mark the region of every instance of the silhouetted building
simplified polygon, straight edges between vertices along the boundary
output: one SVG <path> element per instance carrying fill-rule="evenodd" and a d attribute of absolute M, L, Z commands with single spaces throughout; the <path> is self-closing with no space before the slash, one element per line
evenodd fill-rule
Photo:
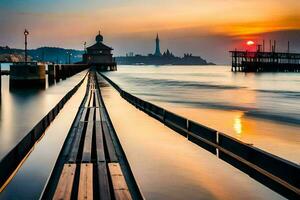
<path fill-rule="evenodd" d="M 158 34 L 157 33 L 156 42 L 156 47 L 155 51 L 154 56 L 161 56 L 160 47 L 160 43 Z"/>
<path fill-rule="evenodd" d="M 170 50 L 168 48 L 167 51 L 163 53 L 163 55 L 161 56 L 166 57 L 175 57 L 172 52 L 168 51 Z"/>
<path fill-rule="evenodd" d="M 122 56 L 116 57 L 117 64 L 134 65 L 213 65 L 213 63 L 209 63 L 204 59 L 203 59 L 199 56 L 194 56 L 191 54 L 184 54 L 184 57 L 178 57 L 173 54 L 169 49 L 161 54 L 160 47 L 160 42 L 158 34 L 155 41 L 156 45 L 155 52 L 154 54 L 149 54 L 146 56 L 137 54 L 133 56 L 133 53 L 126 54 L 126 56 Z"/>
<path fill-rule="evenodd" d="M 113 61 L 113 59 L 111 51 L 113 50 L 112 48 L 107 46 L 104 44 L 103 43 L 103 37 L 100 33 L 100 30 L 99 33 L 96 37 L 96 43 L 93 45 L 89 47 L 87 47 L 87 50 L 85 54 L 83 54 L 83 62 L 87 64 L 99 64 L 112 63 Z"/>
<path fill-rule="evenodd" d="M 97 67 L 100 70 L 105 70 L 103 71 L 112 70 L 117 70 L 116 63 L 114 60 L 113 56 L 111 51 L 113 50 L 112 48 L 103 44 L 103 37 L 100 33 L 100 30 L 99 33 L 95 38 L 96 42 L 95 44 L 91 46 L 86 48 L 86 53 L 83 54 L 83 63 L 88 65 Z"/>

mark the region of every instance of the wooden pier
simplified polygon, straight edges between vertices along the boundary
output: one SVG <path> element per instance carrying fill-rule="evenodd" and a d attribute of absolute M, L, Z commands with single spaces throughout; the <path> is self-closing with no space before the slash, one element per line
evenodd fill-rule
<path fill-rule="evenodd" d="M 133 176 L 126 158 L 115 132 L 102 99 L 99 86 L 95 72 L 90 72 L 87 87 L 86 94 L 68 135 L 48 183 L 42 195 L 41 199 L 114 199 L 118 200 L 143 199 L 141 193 Z"/>
<path fill-rule="evenodd" d="M 230 51 L 232 60 L 232 64 L 231 71 L 236 72 L 300 72 L 300 54 L 294 53 L 273 52 L 269 52 L 253 51 L 252 52 L 246 51 L 240 51 L 234 50 L 236 51 Z"/>

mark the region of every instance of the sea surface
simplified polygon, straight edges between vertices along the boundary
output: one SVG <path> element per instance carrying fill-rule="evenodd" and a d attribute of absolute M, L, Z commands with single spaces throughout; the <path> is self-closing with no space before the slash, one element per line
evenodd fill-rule
<path fill-rule="evenodd" d="M 1 96 L 0 107 L 0 160 L 25 136 L 29 133 L 32 128 L 61 100 L 65 94 L 71 90 L 84 76 L 86 72 L 82 72 L 72 77 L 62 81 L 49 85 L 47 80 L 44 89 L 14 89 L 9 87 L 9 76 L 2 76 Z M 2 65 L 2 69 L 6 67 Z"/>
<path fill-rule="evenodd" d="M 300 73 L 234 73 L 230 71 L 230 66 L 122 66 L 118 66 L 118 71 L 104 73 L 110 78 L 118 84 L 123 89 L 141 98 L 154 103 L 171 111 L 241 140 L 278 156 L 299 164 L 300 162 Z"/>
<path fill-rule="evenodd" d="M 216 156 L 200 147 L 153 118 L 149 116 L 124 100 L 114 88 L 102 81 L 101 93 L 113 124 L 132 171 L 145 199 L 163 200 L 170 199 L 185 199 L 218 200 L 222 199 L 265 200 L 285 199 L 275 192 L 253 179 L 249 176 Z"/>

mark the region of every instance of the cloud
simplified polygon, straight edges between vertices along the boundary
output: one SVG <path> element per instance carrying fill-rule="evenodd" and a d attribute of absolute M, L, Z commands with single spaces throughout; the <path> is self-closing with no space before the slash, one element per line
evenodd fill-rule
<path fill-rule="evenodd" d="M 244 1 L 240 0 L 184 0 L 154 0 L 150 1 L 124 0 L 101 1 L 97 0 L 68 0 L 64 1 L 58 0 L 47 0 L 43 1 L 33 0 L 24 1 L 10 0 L 1 0 L 0 5 L 0 25 L 1 29 L 0 40 L 0 45 L 8 45 L 14 47 L 23 47 L 23 34 L 24 28 L 28 28 L 30 32 L 29 44 L 30 48 L 42 46 L 57 46 L 82 49 L 84 40 L 90 44 L 94 42 L 94 37 L 100 28 L 104 36 L 105 42 L 114 47 L 116 55 L 124 54 L 129 51 L 139 52 L 144 54 L 153 53 L 154 44 L 153 39 L 158 31 L 162 39 L 162 47 L 165 51 L 168 47 L 178 55 L 188 52 L 192 52 L 217 63 L 224 63 L 229 61 L 227 51 L 236 47 L 241 47 L 245 40 L 252 39 L 259 42 L 263 39 L 277 38 L 279 44 L 286 44 L 287 39 L 291 41 L 291 45 L 296 51 L 299 46 L 299 40 L 296 36 L 300 27 L 300 14 L 297 9 L 300 5 L 300 1 L 294 0 L 285 0 L 284 5 L 280 1 L 268 0 L 263 1 L 259 0 Z"/>

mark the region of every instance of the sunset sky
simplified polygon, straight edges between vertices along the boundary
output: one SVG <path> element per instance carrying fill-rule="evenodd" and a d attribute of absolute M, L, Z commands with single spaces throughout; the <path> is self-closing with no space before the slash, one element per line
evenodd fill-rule
<path fill-rule="evenodd" d="M 280 51 L 286 51 L 288 39 L 291 41 L 291 51 L 300 51 L 300 0 L 294 0 L 164 0 L 113 0 L 107 1 L 99 0 L 0 0 L 0 46 L 23 47 L 23 32 L 26 27 L 30 32 L 29 47 L 34 48 L 42 46 L 55 46 L 69 48 L 82 49 L 84 41 L 91 45 L 94 41 L 94 37 L 100 28 L 106 43 L 114 48 L 114 55 L 123 55 L 127 52 L 146 54 L 154 52 L 154 40 L 157 32 L 160 36 L 162 52 L 168 48 L 177 55 L 181 56 L 185 53 L 192 53 L 196 55 L 200 55 L 209 61 L 219 63 L 227 63 L 229 59 L 228 50 L 235 48 L 246 48 L 246 41 L 252 40 L 256 43 L 263 40 L 276 39 Z"/>

